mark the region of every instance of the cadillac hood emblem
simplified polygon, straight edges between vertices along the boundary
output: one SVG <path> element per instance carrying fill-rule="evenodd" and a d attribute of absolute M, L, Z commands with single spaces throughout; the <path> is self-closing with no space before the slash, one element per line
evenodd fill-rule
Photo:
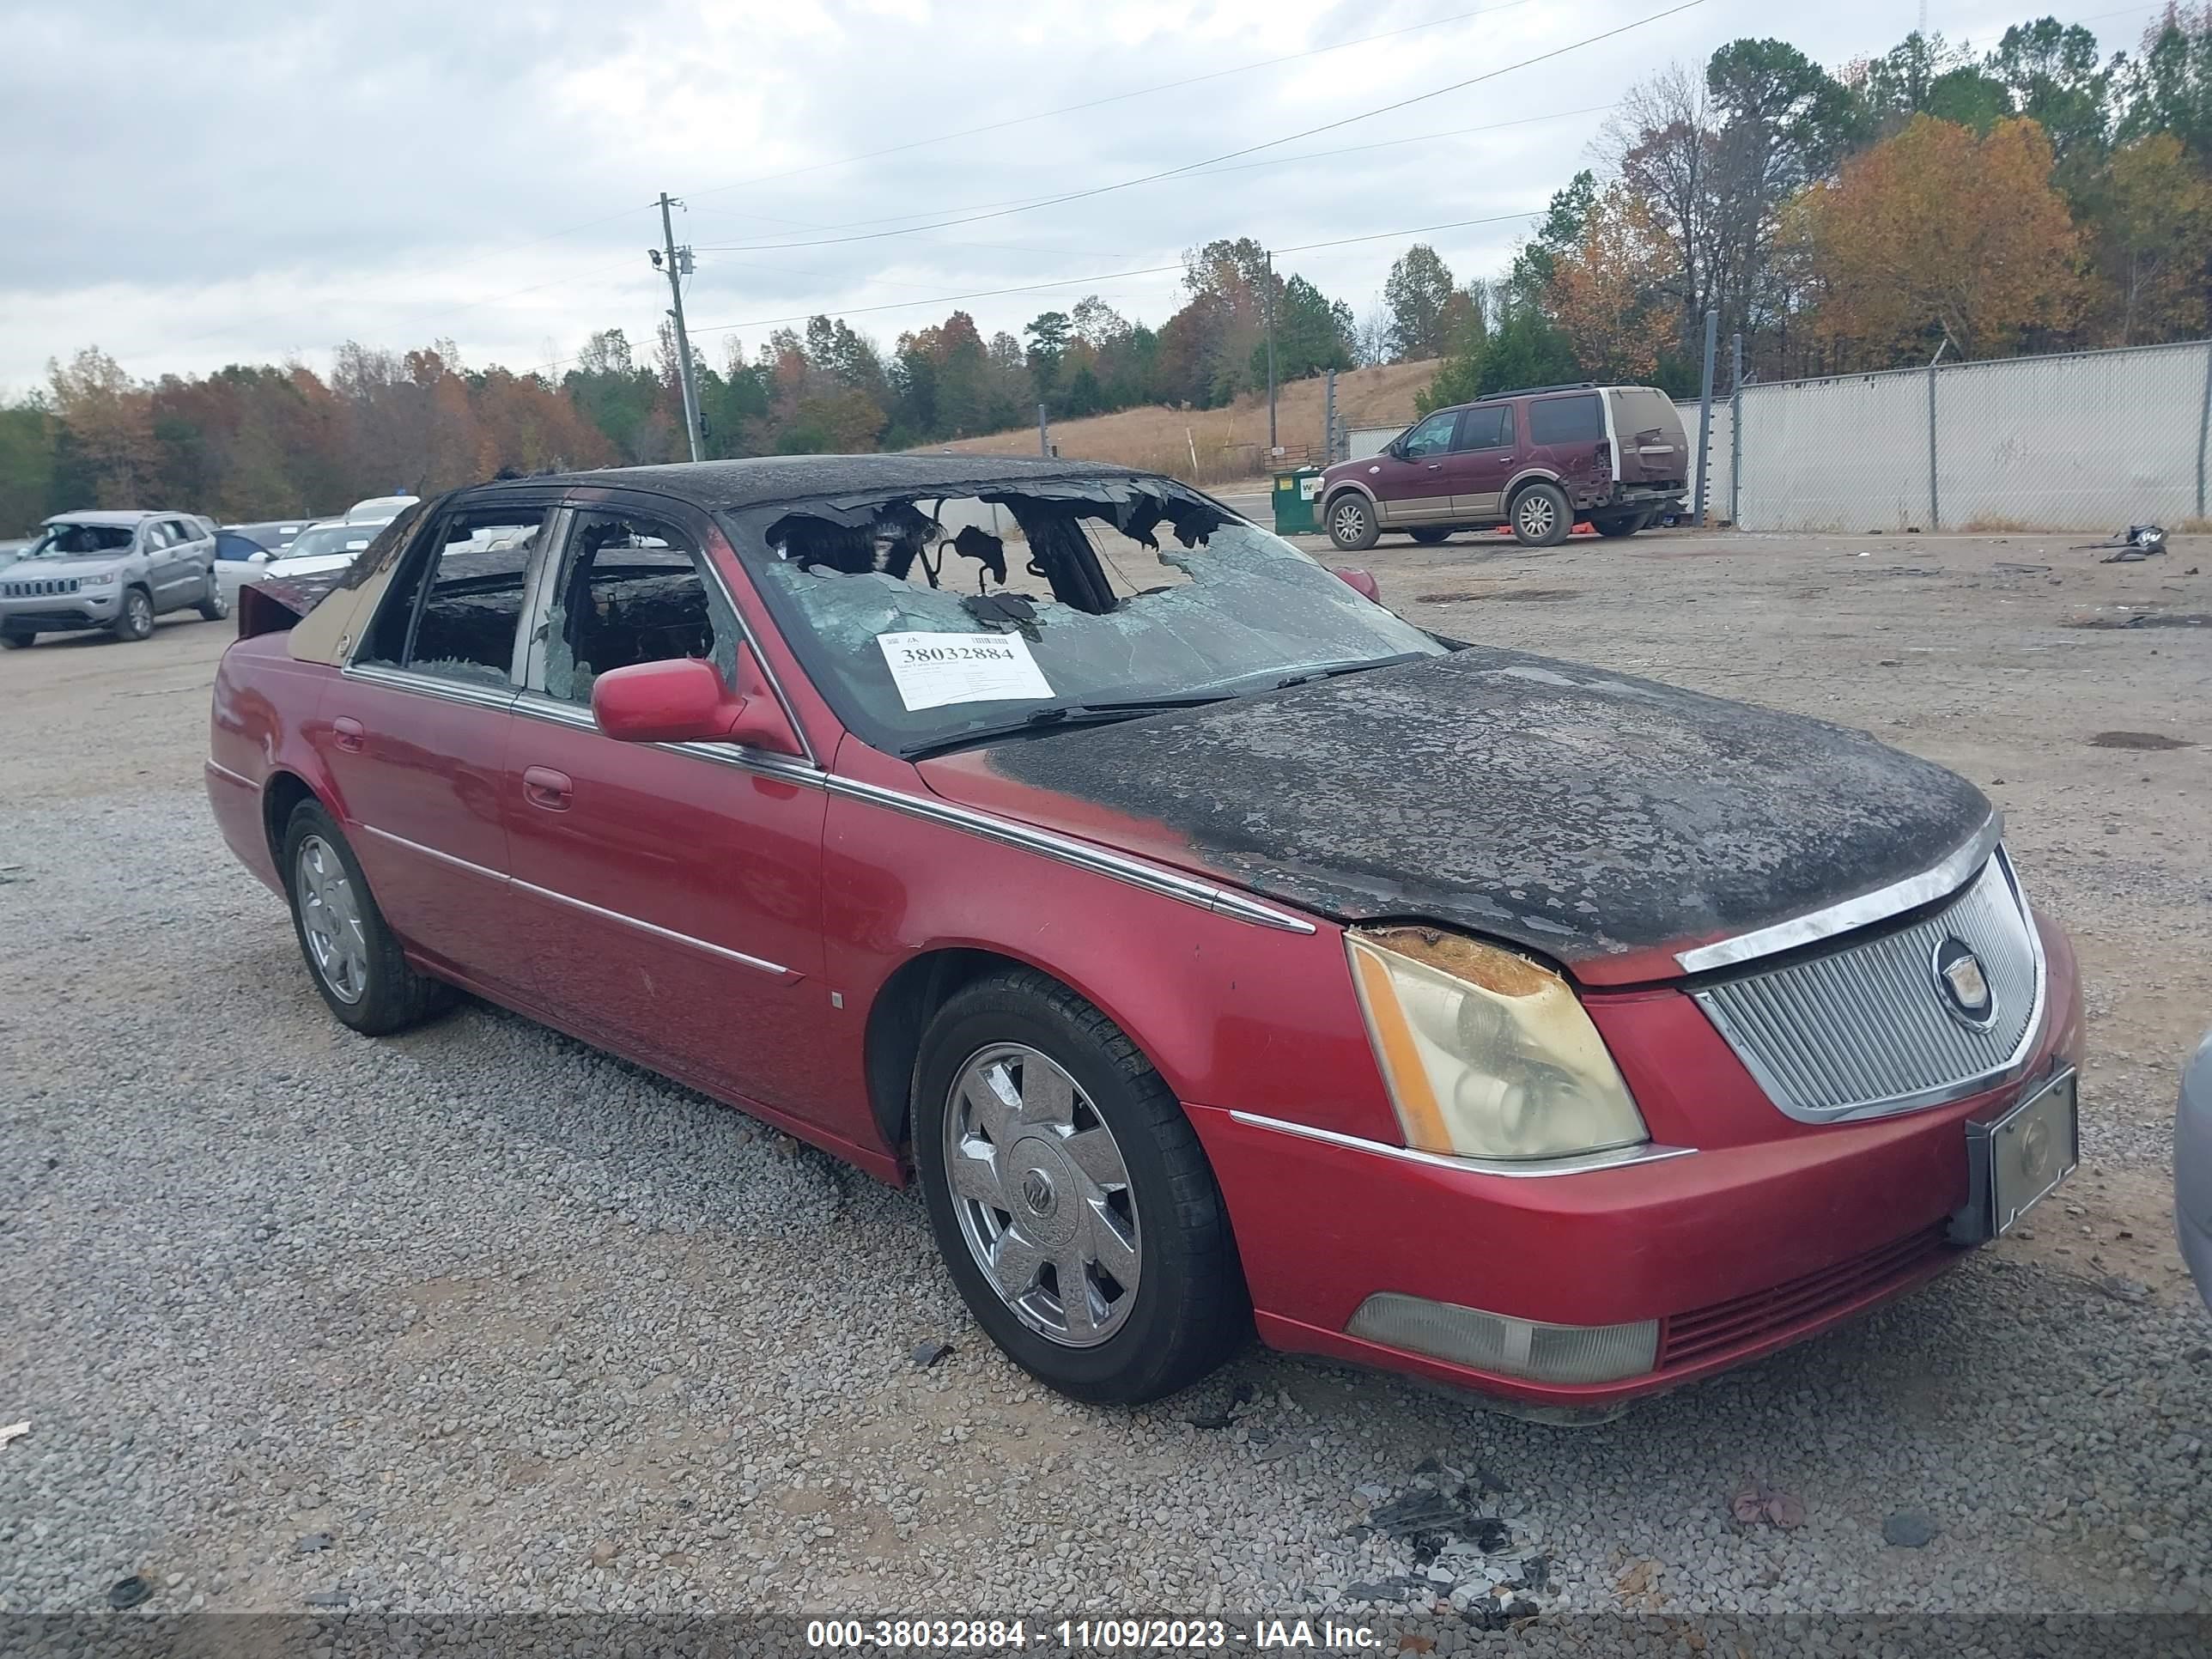
<path fill-rule="evenodd" d="M 1936 948 L 1932 964 L 1937 988 L 1952 1016 L 1977 1029 L 1990 1025 L 1994 1015 L 1994 995 L 1978 956 L 1964 940 L 1954 935 L 1946 937 Z"/>

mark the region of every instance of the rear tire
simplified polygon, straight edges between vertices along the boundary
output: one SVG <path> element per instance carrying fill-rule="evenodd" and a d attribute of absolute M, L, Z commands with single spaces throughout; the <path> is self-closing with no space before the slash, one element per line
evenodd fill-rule
<path fill-rule="evenodd" d="M 1456 526 L 1429 527 L 1415 529 L 1409 532 L 1412 539 L 1418 544 L 1430 545 L 1441 544 L 1448 540 L 1455 532 Z"/>
<path fill-rule="evenodd" d="M 1555 485 L 1540 482 L 1529 485 L 1516 498 L 1511 509 L 1510 525 L 1516 539 L 1524 546 L 1539 547 L 1555 546 L 1566 538 L 1572 528 L 1572 514 L 1566 495 Z"/>
<path fill-rule="evenodd" d="M 126 641 L 142 641 L 150 637 L 155 627 L 155 613 L 150 595 L 143 587 L 126 588 L 122 596 L 121 611 L 112 626 L 115 637 Z"/>
<path fill-rule="evenodd" d="M 1650 516 L 1643 512 L 1632 514 L 1591 518 L 1590 523 L 1599 535 L 1609 538 L 1624 538 L 1634 535 L 1647 526 Z"/>
<path fill-rule="evenodd" d="M 1216 1368 L 1249 1331 L 1249 1307 L 1224 1204 L 1197 1137 L 1176 1098 L 1124 1032 L 1069 988 L 1030 969 L 988 976 L 957 991 L 933 1018 L 921 1042 L 910 1103 L 914 1152 L 941 1255 L 971 1313 L 1007 1356 L 1055 1390 L 1094 1404 L 1136 1404 L 1180 1390 Z"/>
<path fill-rule="evenodd" d="M 1332 499 L 1326 507 L 1325 520 L 1332 541 L 1339 549 L 1347 551 L 1363 551 L 1373 546 L 1379 537 L 1380 531 L 1372 503 L 1355 491 L 1346 491 Z"/>
<path fill-rule="evenodd" d="M 331 1011 L 342 1023 L 368 1036 L 385 1036 L 420 1024 L 450 1001 L 450 988 L 415 970 L 406 961 L 398 939 L 382 917 L 352 850 L 330 814 L 318 802 L 307 799 L 294 809 L 286 828 L 280 860 L 298 940 L 312 979 Z"/>
<path fill-rule="evenodd" d="M 0 631 L 0 647 L 13 650 L 27 649 L 36 641 L 37 635 L 33 631 L 10 629 Z"/>
<path fill-rule="evenodd" d="M 230 615 L 229 602 L 222 592 L 216 568 L 211 565 L 207 574 L 207 592 L 197 608 L 202 619 L 212 622 L 221 622 Z"/>

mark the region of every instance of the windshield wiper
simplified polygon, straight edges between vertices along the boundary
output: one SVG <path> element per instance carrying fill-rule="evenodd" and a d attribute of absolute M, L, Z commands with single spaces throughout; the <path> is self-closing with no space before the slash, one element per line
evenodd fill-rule
<path fill-rule="evenodd" d="M 1434 653 L 1421 652 L 1407 652 L 1382 658 L 1337 664 L 1315 668 L 1278 680 L 1274 689 L 1282 690 L 1318 680 L 1426 659 Z"/>
<path fill-rule="evenodd" d="M 919 760 L 984 742 L 1079 725 L 1109 723 L 1170 710 L 1199 707 L 1230 700 L 1231 693 L 1216 691 L 1176 696 L 1132 699 L 1057 705 L 1032 710 L 1018 722 L 1000 725 L 951 736 L 903 751 L 906 758 Z"/>

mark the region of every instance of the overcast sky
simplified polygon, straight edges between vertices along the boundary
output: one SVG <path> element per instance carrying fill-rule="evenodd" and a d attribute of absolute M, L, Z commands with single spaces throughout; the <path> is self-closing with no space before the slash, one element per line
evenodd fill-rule
<path fill-rule="evenodd" d="M 1729 38 L 1779 33 L 1830 67 L 1887 49 L 1917 24 L 1918 0 L 1786 6 L 1763 0 L 538 0 L 529 7 L 432 0 L 0 0 L 0 92 L 9 116 L 0 174 L 0 397 L 40 382 L 48 358 L 98 343 L 139 377 L 294 357 L 322 372 L 343 339 L 398 349 L 450 336 L 467 364 L 559 368 L 592 329 L 617 325 L 648 343 L 668 298 L 644 251 L 659 240 L 658 191 L 684 198 L 675 232 L 699 251 L 685 305 L 701 349 L 719 364 L 733 337 L 750 353 L 781 319 L 841 313 L 884 343 L 946 314 L 950 296 L 1076 279 L 1047 289 L 959 300 L 988 334 L 1096 291 L 1129 316 L 1157 323 L 1177 304 L 1173 270 L 1182 249 L 1218 236 L 1253 235 L 1278 248 L 1376 236 L 1279 259 L 1364 313 L 1406 243 L 1428 240 L 1462 277 L 1503 268 L 1533 211 L 1581 165 L 1620 91 L 1672 58 L 1697 63 Z M 1929 27 L 1983 46 L 2038 8 L 1930 1 Z M 2087 3 L 2056 14 L 2130 50 L 2161 6 Z M 1000 205 L 1090 190 L 1249 149 L 1231 162 L 1054 205 L 976 219 Z M 835 240 L 953 219 L 974 222 L 911 234 Z M 1415 228 L 1494 217 L 1500 222 L 1411 234 Z"/>

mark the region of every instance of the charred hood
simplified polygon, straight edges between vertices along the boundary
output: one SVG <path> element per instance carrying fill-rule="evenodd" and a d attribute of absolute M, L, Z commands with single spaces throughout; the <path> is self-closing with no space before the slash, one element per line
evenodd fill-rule
<path fill-rule="evenodd" d="M 1616 980 L 1633 957 L 1721 938 L 1791 918 L 1924 872 L 1973 836 L 1990 815 L 1989 802 L 1964 778 L 1849 729 L 1522 653 L 1471 647 L 1443 657 L 1114 726 L 1014 740 L 922 764 L 924 776 L 940 794 L 1216 876 L 1257 893 L 1343 921 L 1421 918 L 1503 939 Z"/>

